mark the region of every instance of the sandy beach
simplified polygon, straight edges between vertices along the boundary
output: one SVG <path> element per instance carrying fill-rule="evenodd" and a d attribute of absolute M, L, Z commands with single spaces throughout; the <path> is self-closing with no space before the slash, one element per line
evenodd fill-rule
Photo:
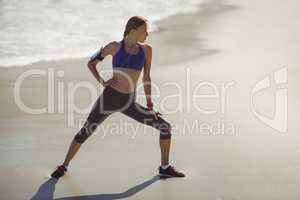
<path fill-rule="evenodd" d="M 72 139 L 86 118 L 94 102 L 103 89 L 85 66 L 89 58 L 70 59 L 48 62 L 40 62 L 24 66 L 8 67 L 0 67 L 0 97 L 1 101 L 0 124 L 0 153 L 1 157 L 0 172 L 0 200 L 47 199 L 67 200 L 76 199 L 94 200 L 107 199 L 154 199 L 257 200 L 295 200 L 300 198 L 300 155 L 298 114 L 300 104 L 299 84 L 300 72 L 298 54 L 300 50 L 299 1 L 291 0 L 285 2 L 277 0 L 246 1 L 230 0 L 214 0 L 202 5 L 198 12 L 173 15 L 157 23 L 159 30 L 150 34 L 148 41 L 153 47 L 152 74 L 154 107 L 172 124 L 173 132 L 171 151 L 171 163 L 187 174 L 186 178 L 161 180 L 157 178 L 157 168 L 160 164 L 159 133 L 134 121 L 121 114 L 112 114 L 84 144 L 70 165 L 68 174 L 57 181 L 49 178 L 52 170 L 62 162 Z M 108 71 L 111 67 L 111 57 L 98 66 L 98 70 Z M 18 100 L 18 95 L 25 106 L 43 114 L 35 114 L 24 111 Z M 143 89 L 138 87 L 138 101 L 144 105 Z M 105 73 L 104 77 L 108 78 L 111 73 Z M 29 71 L 34 75 L 25 77 Z"/>

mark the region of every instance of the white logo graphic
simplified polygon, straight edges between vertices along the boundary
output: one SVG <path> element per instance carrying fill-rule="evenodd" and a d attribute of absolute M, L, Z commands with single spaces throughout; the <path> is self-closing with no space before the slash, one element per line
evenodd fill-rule
<path fill-rule="evenodd" d="M 276 90 L 275 97 L 275 108 L 274 114 L 272 118 L 270 118 L 257 112 L 257 111 L 254 106 L 253 99 L 255 94 L 270 87 L 271 86 L 270 82 L 270 77 L 269 75 L 257 83 L 254 87 L 251 92 L 251 108 L 255 116 L 261 121 L 265 124 L 278 131 L 283 133 L 287 132 L 288 120 L 287 122 L 288 110 L 288 89 L 286 85 L 284 88 L 279 88 Z M 274 81 L 276 85 L 276 86 L 284 84 L 287 84 L 288 80 L 287 79 L 287 67 L 284 67 L 274 72 Z"/>

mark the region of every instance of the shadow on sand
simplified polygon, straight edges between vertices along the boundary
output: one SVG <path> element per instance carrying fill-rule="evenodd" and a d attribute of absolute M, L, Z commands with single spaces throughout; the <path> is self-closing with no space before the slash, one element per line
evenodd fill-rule
<path fill-rule="evenodd" d="M 50 178 L 44 183 L 40 186 L 37 192 L 31 199 L 32 200 L 53 200 L 54 193 L 55 189 L 55 184 L 56 184 L 58 180 L 56 179 Z"/>
<path fill-rule="evenodd" d="M 120 193 L 106 194 L 86 195 L 80 196 L 76 196 L 66 197 L 55 199 L 56 200 L 110 200 L 121 199 L 126 198 L 132 196 L 140 191 L 144 189 L 153 183 L 159 180 L 160 180 L 159 176 L 154 176 L 154 177 L 139 184 L 125 191 Z M 55 179 L 51 178 L 48 180 L 40 186 L 37 192 L 31 199 L 32 200 L 53 200 L 55 189 L 55 185 L 58 181 Z"/>

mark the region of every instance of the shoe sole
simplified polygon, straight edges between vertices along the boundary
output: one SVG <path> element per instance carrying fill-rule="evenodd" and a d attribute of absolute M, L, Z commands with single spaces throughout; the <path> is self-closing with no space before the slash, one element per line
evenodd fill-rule
<path fill-rule="evenodd" d="M 173 176 L 159 173 L 159 176 L 162 178 L 183 178 L 186 176 Z"/>
<path fill-rule="evenodd" d="M 53 178 L 58 180 L 60 178 L 66 175 L 67 172 L 64 173 L 64 174 L 60 176 L 56 176 L 52 174 L 50 176 Z"/>
<path fill-rule="evenodd" d="M 172 178 L 173 176 L 159 173 L 159 176 L 162 178 Z"/>
<path fill-rule="evenodd" d="M 57 179 L 57 180 L 62 177 L 65 175 L 63 175 L 58 177 L 52 176 L 50 177 L 52 178 Z"/>

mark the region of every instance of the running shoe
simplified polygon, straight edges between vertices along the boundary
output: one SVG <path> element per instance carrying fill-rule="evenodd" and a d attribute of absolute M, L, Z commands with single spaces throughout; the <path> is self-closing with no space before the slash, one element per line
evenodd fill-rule
<path fill-rule="evenodd" d="M 184 177 L 186 176 L 182 173 L 176 170 L 174 166 L 169 165 L 166 169 L 163 169 L 161 166 L 158 168 L 159 172 L 159 176 L 162 178 L 180 177 Z"/>
<path fill-rule="evenodd" d="M 67 172 L 67 168 L 63 165 L 59 165 L 61 166 L 57 166 L 56 170 L 51 174 L 51 177 L 54 178 L 58 179 L 63 176 L 65 176 L 63 175 Z"/>

